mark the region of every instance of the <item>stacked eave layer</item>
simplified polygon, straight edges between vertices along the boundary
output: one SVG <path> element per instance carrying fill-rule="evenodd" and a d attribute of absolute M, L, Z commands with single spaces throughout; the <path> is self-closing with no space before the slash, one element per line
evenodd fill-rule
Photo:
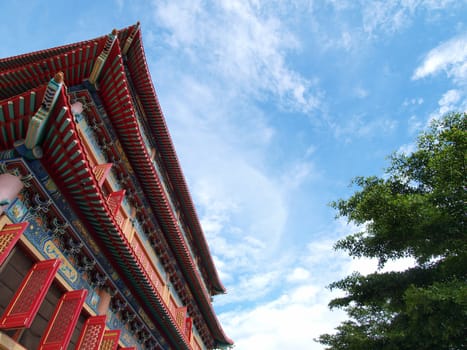
<path fill-rule="evenodd" d="M 117 264 L 118 269 L 126 280 L 130 282 L 129 289 L 143 301 L 148 308 L 149 313 L 159 326 L 165 329 L 171 343 L 178 348 L 185 349 L 192 349 L 182 333 L 159 293 L 144 269 L 140 264 L 131 246 L 113 216 L 105 198 L 100 189 L 87 160 L 73 120 L 73 117 L 66 93 L 62 90 L 52 113 L 48 127 L 47 137 L 42 145 L 44 153 L 43 163 L 49 173 L 73 205 L 73 209 L 85 218 L 84 222 L 89 223 L 88 228 L 106 249 L 106 255 Z M 9 100 L 0 101 L 0 109 L 4 110 L 9 103 L 13 103 L 13 109 L 18 109 L 21 98 L 31 92 L 27 92 Z M 6 114 L 6 123 L 0 123 L 0 130 L 8 129 L 15 124 L 10 114 Z M 21 134 L 8 134 L 5 144 L 11 147 Z M 26 130 L 33 113 L 27 111 L 24 115 L 27 121 L 25 125 Z M 45 87 L 36 89 L 39 93 L 44 93 Z"/>
<path fill-rule="evenodd" d="M 213 262 L 182 172 L 151 80 L 146 61 L 139 27 L 131 26 L 119 32 L 119 38 L 112 49 L 103 71 L 111 75 L 103 75 L 99 82 L 104 104 L 154 212 L 163 225 L 166 237 L 173 250 L 213 338 L 217 343 L 226 344 L 233 343 L 224 333 L 210 302 L 210 292 L 205 289 L 173 212 L 139 132 L 128 85 L 126 81 L 121 50 L 126 38 L 136 30 L 134 40 L 129 50 L 127 64 L 134 87 L 143 106 L 144 112 L 177 194 L 189 226 L 196 239 L 194 243 L 201 255 L 201 261 L 208 273 L 214 292 L 225 292 Z M 10 122 L 1 128 L 6 149 L 11 147 L 14 141 L 25 137 L 28 119 L 18 113 L 25 99 L 31 100 L 29 90 L 37 89 L 34 103 L 35 110 L 44 92 L 44 85 L 56 71 L 63 71 L 67 85 L 78 85 L 88 78 L 95 60 L 104 46 L 107 36 L 51 49 L 0 60 L 0 99 L 18 100 L 16 117 L 9 114 Z M 95 206 L 79 205 L 78 209 L 89 221 L 129 280 L 135 283 L 139 296 L 163 316 L 160 322 L 171 330 L 174 339 L 188 347 L 185 339 L 176 326 L 170 314 L 139 263 L 126 239 L 112 218 L 102 195 L 97 189 L 72 122 L 70 128 L 64 138 L 73 142 L 68 147 L 78 146 L 79 155 L 73 158 L 77 163 L 71 165 L 73 182 L 48 164 L 54 164 L 54 160 L 47 158 L 50 139 L 57 143 L 57 135 L 53 136 L 45 141 L 45 164 L 59 183 L 63 184 L 76 204 L 85 199 L 94 202 Z M 74 177 L 85 172 L 90 192 L 80 193 L 76 186 L 80 177 Z M 115 89 L 116 82 L 123 83 L 123 88 Z M 62 105 L 67 103 L 64 92 L 62 92 Z M 68 108 L 66 119 L 72 119 Z M 4 109 L 9 108 L 8 103 L 3 103 Z M 16 95 L 23 93 L 22 99 Z M 154 317 L 158 318 L 158 313 L 153 313 Z M 33 112 L 31 104 L 29 115 Z"/>
<path fill-rule="evenodd" d="M 170 177 L 173 182 L 187 218 L 190 227 L 196 238 L 195 243 L 200 252 L 203 264 L 207 270 L 213 286 L 214 294 L 221 293 L 225 293 L 225 288 L 220 280 L 213 262 L 212 257 L 202 229 L 184 176 L 169 133 L 162 110 L 157 97 L 148 68 L 143 46 L 141 32 L 139 30 L 127 55 L 130 59 L 127 62 L 132 77 L 132 81 L 135 87 L 146 114 L 147 120 L 163 158 Z"/>
<path fill-rule="evenodd" d="M 197 270 L 175 216 L 157 173 L 142 139 L 139 129 L 132 100 L 130 94 L 130 89 L 126 82 L 120 45 L 114 45 L 103 70 L 105 72 L 111 72 L 112 75 L 105 76 L 99 81 L 100 91 L 104 97 L 103 102 L 113 124 L 119 135 L 120 140 L 145 192 L 151 206 L 165 228 L 166 238 L 174 251 L 180 263 L 179 265 L 191 287 L 192 293 L 195 297 L 208 325 L 213 337 L 217 342 L 231 344 L 232 342 L 224 333 L 210 301 L 210 295 L 200 280 L 200 276 Z M 159 147 L 166 148 L 171 148 L 176 161 L 175 152 L 162 115 L 160 113 L 157 119 L 161 119 L 166 131 L 162 140 L 158 140 L 159 135 L 155 137 Z M 123 86 L 118 89 L 115 88 L 115 84 L 123 82 Z M 186 188 L 186 184 L 181 173 L 180 167 L 178 168 Z M 200 236 L 195 239 L 202 237 L 207 246 L 201 231 Z M 175 188 L 182 184 L 175 182 Z M 150 122 L 153 116 L 147 116 Z M 107 105 L 106 101 L 113 101 Z M 148 109 L 144 108 L 147 114 Z M 156 99 L 154 94 L 152 99 Z M 137 81 L 142 80 L 138 77 Z"/>

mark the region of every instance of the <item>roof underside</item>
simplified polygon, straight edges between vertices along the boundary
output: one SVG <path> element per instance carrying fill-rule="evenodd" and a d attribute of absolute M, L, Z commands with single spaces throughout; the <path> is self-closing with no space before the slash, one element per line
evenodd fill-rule
<path fill-rule="evenodd" d="M 214 292 L 225 292 L 216 270 L 198 218 L 157 98 L 147 66 L 139 26 L 135 25 L 121 30 L 103 69 L 103 75 L 99 82 L 100 91 L 106 110 L 110 117 L 154 212 L 163 224 L 167 238 L 174 252 L 216 342 L 224 344 L 232 344 L 231 340 L 225 335 L 210 302 L 209 291 L 205 290 L 175 218 L 141 137 L 136 119 L 123 65 L 122 50 L 127 38 L 133 33 L 134 39 L 127 53 L 126 64 L 130 73 L 133 85 L 140 100 L 149 126 L 170 178 L 194 239 L 194 244 L 201 257 L 201 263 L 206 270 Z M 134 255 L 130 246 L 116 224 L 110 218 L 104 199 L 100 197 L 78 139 L 68 109 L 61 117 L 62 124 L 50 127 L 44 146 L 44 163 L 79 206 L 79 210 L 89 221 L 129 280 L 142 289 L 137 288 L 141 298 L 158 312 L 152 315 L 167 315 L 161 322 L 169 328 L 173 328 L 171 317 L 167 311 Z M 11 149 L 15 140 L 24 138 L 30 117 L 39 107 L 47 82 L 58 71 L 64 71 L 66 85 L 72 86 L 80 84 L 89 77 L 94 62 L 104 47 L 107 35 L 95 39 L 0 60 L 0 116 L 0 149 Z M 63 147 L 78 153 L 68 165 L 71 169 L 65 176 L 56 169 L 57 146 L 64 140 L 69 140 Z M 76 188 L 76 184 L 85 180 L 89 186 L 89 192 Z M 184 339 L 175 326 L 173 337 L 183 343 Z M 62 107 L 69 107 L 65 92 L 61 92 Z M 95 206 L 79 205 L 82 201 L 91 202 Z M 51 133 L 53 128 L 58 134 Z"/>

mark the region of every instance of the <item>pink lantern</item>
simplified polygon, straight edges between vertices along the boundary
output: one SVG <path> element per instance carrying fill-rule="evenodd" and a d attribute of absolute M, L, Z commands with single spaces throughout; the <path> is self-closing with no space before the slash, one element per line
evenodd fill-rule
<path fill-rule="evenodd" d="M 19 177 L 9 174 L 1 174 L 0 177 L 0 215 L 2 214 L 7 205 L 11 203 L 18 195 L 23 188 L 23 184 Z"/>

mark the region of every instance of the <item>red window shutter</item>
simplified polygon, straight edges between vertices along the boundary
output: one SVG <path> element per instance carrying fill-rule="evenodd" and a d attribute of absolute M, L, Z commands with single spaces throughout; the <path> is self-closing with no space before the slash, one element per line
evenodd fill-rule
<path fill-rule="evenodd" d="M 53 315 L 41 340 L 38 350 L 66 350 L 69 343 L 80 314 L 85 298 L 87 294 L 87 290 L 77 290 L 68 292 L 62 295 L 55 310 Z"/>
<path fill-rule="evenodd" d="M 123 201 L 125 193 L 125 190 L 121 190 L 119 191 L 113 192 L 109 195 L 107 199 L 109 208 L 111 212 L 111 213 L 115 215 L 118 211 Z"/>
<path fill-rule="evenodd" d="M 105 331 L 103 339 L 99 350 L 116 350 L 118 346 L 118 343 L 120 335 L 120 330 L 108 330 L 106 331 Z"/>
<path fill-rule="evenodd" d="M 36 263 L 30 270 L 23 280 L 22 283 L 12 299 L 0 321 L 0 328 L 4 328 L 8 329 L 15 328 L 29 328 L 44 299 L 60 265 L 61 261 L 57 259 L 53 259 Z"/>
<path fill-rule="evenodd" d="M 106 315 L 97 316 L 89 317 L 86 321 L 81 332 L 80 337 L 76 346 L 76 349 L 83 350 L 99 350 L 104 333 L 105 329 Z"/>
<path fill-rule="evenodd" d="M 192 326 L 193 322 L 191 317 L 187 317 L 186 319 L 185 326 L 185 334 L 188 340 L 191 341 L 192 331 Z"/>
<path fill-rule="evenodd" d="M 10 252 L 13 248 L 23 232 L 24 232 L 28 225 L 28 222 L 21 222 L 23 223 L 9 224 L 5 225 L 0 232 L 0 267 L 8 256 Z"/>
<path fill-rule="evenodd" d="M 106 164 L 101 164 L 94 166 L 93 171 L 98 182 L 99 186 L 102 186 L 112 166 L 112 163 L 104 163 Z"/>

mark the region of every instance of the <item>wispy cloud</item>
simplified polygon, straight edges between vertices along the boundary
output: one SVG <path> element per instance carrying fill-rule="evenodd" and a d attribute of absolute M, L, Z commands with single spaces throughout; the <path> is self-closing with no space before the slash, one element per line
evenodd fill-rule
<path fill-rule="evenodd" d="M 331 127 L 333 128 L 335 137 L 342 140 L 347 143 L 351 142 L 356 138 L 372 138 L 378 135 L 393 133 L 397 125 L 397 121 L 389 118 L 382 118 L 372 119 L 365 115 L 355 115 L 350 117 L 344 122 L 339 124 L 335 123 L 331 123 Z"/>
<path fill-rule="evenodd" d="M 253 307 L 249 306 L 238 307 L 231 311 L 219 314 L 221 319 L 227 331 L 237 340 L 236 346 L 242 350 L 257 349 L 277 350 L 282 349 L 322 349 L 321 345 L 314 342 L 314 338 L 325 332 L 332 332 L 336 324 L 345 317 L 341 311 L 332 312 L 327 308 L 327 304 L 333 297 L 337 296 L 336 292 L 332 292 L 324 287 L 336 277 L 336 271 L 325 274 L 320 274 L 318 266 L 325 266 L 331 264 L 336 254 L 332 249 L 332 243 L 328 238 L 324 241 L 305 244 L 304 249 L 291 259 L 276 266 L 275 283 L 281 286 L 278 293 Z M 336 233 L 328 232 L 329 236 Z"/>
<path fill-rule="evenodd" d="M 460 4 L 457 0 L 377 0 L 371 1 L 359 0 L 328 0 L 324 2 L 313 2 L 312 10 L 313 22 L 313 29 L 318 35 L 316 39 L 321 41 L 323 49 L 343 49 L 347 51 L 352 51 L 356 54 L 360 54 L 362 47 L 374 40 L 394 35 L 401 32 L 412 25 L 417 14 L 424 13 L 429 14 L 425 17 L 434 22 L 437 17 L 441 17 L 442 11 Z M 321 11 L 326 11 L 326 17 L 314 15 Z"/>
<path fill-rule="evenodd" d="M 156 73 L 161 86 L 158 90 L 183 167 L 187 172 L 189 185 L 198 209 L 200 219 L 221 276 L 229 291 L 229 297 L 216 300 L 218 307 L 228 303 L 255 301 L 269 293 L 280 284 L 281 265 L 290 258 L 280 250 L 279 244 L 284 234 L 289 213 L 289 193 L 296 190 L 314 174 L 314 166 L 308 156 L 289 160 L 292 168 L 280 165 L 272 169 L 269 164 L 273 144 L 279 131 L 259 106 L 266 101 L 276 109 L 311 114 L 320 104 L 319 91 L 311 80 L 301 75 L 287 64 L 287 56 L 300 49 L 300 44 L 273 8 L 254 1 L 248 2 L 233 1 L 217 2 L 185 1 L 154 2 L 154 23 L 164 35 L 164 59 L 172 62 L 158 62 L 157 66 L 169 67 Z M 150 49 L 160 50 L 159 44 L 154 42 Z"/>
<path fill-rule="evenodd" d="M 373 1 L 363 7 L 363 26 L 364 32 L 371 36 L 375 36 L 378 32 L 389 33 L 393 33 L 398 31 L 409 23 L 417 5 L 417 1 Z"/>
<path fill-rule="evenodd" d="M 287 349 L 321 349 L 322 346 L 314 342 L 314 338 L 325 332 L 331 332 L 334 325 L 343 319 L 343 313 L 338 311 L 334 312 L 329 311 L 325 302 L 330 299 L 331 295 L 330 291 L 319 291 L 314 284 L 304 284 L 288 293 L 284 293 L 277 299 L 253 309 L 239 310 L 219 315 L 227 331 L 237 340 L 236 345 L 241 350 L 258 349 L 278 350 Z"/>
<path fill-rule="evenodd" d="M 421 65 L 417 67 L 412 77 L 415 80 L 439 73 L 440 71 L 444 71 L 454 82 L 463 85 L 467 84 L 467 33 L 455 37 L 441 44 L 433 49 L 425 56 Z"/>
<path fill-rule="evenodd" d="M 354 90 L 354 95 L 359 98 L 362 99 L 368 97 L 369 93 L 370 92 L 366 89 L 360 86 L 357 86 Z"/>
<path fill-rule="evenodd" d="M 302 50 L 302 43 L 294 34 L 287 19 L 271 5 L 256 1 L 245 2 L 163 1 L 154 3 L 153 22 L 165 41 L 152 44 L 152 49 L 164 52 L 155 69 L 162 103 L 194 200 L 217 267 L 229 293 L 227 297 L 216 297 L 215 304 L 227 333 L 234 339 L 239 349 L 322 348 L 312 340 L 323 332 L 330 332 L 343 317 L 343 313 L 328 311 L 327 304 L 336 292 L 330 292 L 324 286 L 354 271 L 374 272 L 378 262 L 371 260 L 352 260 L 343 253 L 333 252 L 332 243 L 349 232 L 353 228 L 339 222 L 327 232 L 312 234 L 324 238 L 303 237 L 299 249 L 289 250 L 281 245 L 288 232 L 291 213 L 290 200 L 306 184 L 322 175 L 314 160 L 316 148 L 304 142 L 303 151 L 288 156 L 284 165 L 276 159 L 272 167 L 271 161 L 283 131 L 268 114 L 270 110 L 314 114 L 323 107 L 325 95 L 312 77 L 299 74 L 290 64 L 289 58 Z M 384 17 L 382 11 L 371 24 L 366 16 L 371 16 L 362 6 L 356 9 L 361 15 L 357 30 L 353 25 L 342 26 L 341 49 L 352 50 L 358 40 L 398 30 L 407 24 L 412 10 L 407 6 L 400 15 L 391 7 L 389 12 L 393 17 Z M 365 113 L 328 126 L 335 136 L 348 142 L 357 137 L 371 139 L 376 135 L 392 133 L 398 124 L 395 120 L 382 117 L 372 119 Z M 374 95 L 363 81 L 350 92 L 361 100 Z M 348 6 L 338 11 L 356 10 L 349 1 Z M 312 7 L 307 13 L 314 14 Z"/>
<path fill-rule="evenodd" d="M 407 126 L 409 133 L 419 131 L 431 107 L 436 115 L 448 110 L 466 107 L 466 71 L 465 34 L 434 45 L 423 57 L 416 42 L 423 34 L 423 46 L 455 31 L 465 30 L 465 0 L 327 0 L 323 1 L 239 0 L 155 0 L 151 3 L 115 0 L 112 6 L 95 1 L 72 13 L 58 0 L 49 5 L 21 6 L 15 2 L 4 2 L 3 12 L 17 14 L 5 17 L 0 26 L 5 41 L 0 50 L 6 56 L 90 38 L 141 20 L 145 51 L 169 128 L 217 268 L 229 294 L 215 297 L 215 305 L 228 335 L 235 339 L 238 349 L 322 349 L 312 339 L 332 330 L 346 315 L 328 310 L 327 303 L 337 295 L 324 287 L 354 271 L 373 272 L 378 264 L 373 260 L 352 260 L 343 253 L 332 251 L 333 242 L 356 229 L 340 221 L 332 222 L 332 214 L 323 209 L 328 201 L 343 195 L 350 171 L 365 175 L 379 170 L 377 163 L 362 157 L 384 149 L 390 140 L 391 148 L 408 141 L 398 129 L 399 124 Z M 397 261 L 390 269 L 407 267 L 411 261 Z M 419 58 L 420 68 L 401 74 Z M 449 84 L 437 84 L 443 79 L 425 79 L 436 75 L 446 77 Z M 437 105 L 430 102 L 435 91 L 441 91 Z M 402 116 L 396 104 L 407 97 Z M 57 30 L 47 33 L 51 17 Z M 415 80 L 410 84 L 405 80 L 412 75 Z M 421 88 L 415 92 L 410 90 L 414 85 Z M 433 35 L 426 35 L 425 29 L 432 31 Z M 352 165 L 340 171 L 347 162 Z M 403 45 L 408 52 L 399 52 Z M 404 147 L 409 152 L 413 144 Z"/>
<path fill-rule="evenodd" d="M 427 127 L 433 119 L 438 119 L 448 113 L 453 112 L 463 111 L 467 111 L 467 102 L 466 95 L 465 91 L 458 89 L 450 89 L 444 93 L 441 97 L 438 102 L 438 108 L 436 109 L 430 114 L 426 124 Z"/>
<path fill-rule="evenodd" d="M 365 33 L 372 37 L 382 34 L 392 34 L 400 31 L 413 23 L 414 16 L 417 12 L 426 11 L 431 15 L 426 17 L 433 19 L 438 11 L 451 7 L 456 4 L 457 0 L 380 0 L 370 2 L 360 1 L 361 8 L 363 9 L 363 28 Z"/>
<path fill-rule="evenodd" d="M 209 66 L 211 73 L 221 77 L 225 83 L 224 88 L 233 88 L 244 94 L 252 94 L 257 98 L 275 97 L 282 107 L 307 113 L 317 108 L 321 101 L 313 82 L 288 66 L 286 62 L 286 56 L 301 48 L 299 42 L 283 23 L 278 14 L 273 12 L 270 7 L 255 1 L 229 1 L 213 2 L 187 1 L 175 2 L 156 2 L 155 22 L 166 29 L 168 45 L 179 48 L 195 62 Z"/>
<path fill-rule="evenodd" d="M 327 306 L 331 299 L 342 295 L 342 292 L 337 290 L 331 291 L 325 287 L 330 283 L 346 276 L 355 271 L 365 274 L 377 271 L 377 261 L 373 259 L 352 259 L 343 252 L 335 252 L 332 247 L 335 240 L 358 230 L 356 226 L 348 224 L 343 220 L 338 220 L 323 234 L 325 238 L 308 242 L 295 258 L 275 266 L 275 272 L 264 277 L 261 283 L 256 283 L 255 287 L 268 287 L 265 282 L 275 285 L 280 284 L 281 288 L 273 297 L 269 297 L 266 302 L 259 303 L 252 307 L 251 304 L 240 306 L 231 311 L 221 313 L 220 317 L 227 331 L 233 338 L 237 339 L 236 346 L 242 350 L 259 349 L 277 350 L 282 349 L 322 349 L 322 346 L 314 341 L 321 333 L 334 333 L 334 328 L 338 323 L 346 318 L 344 312 L 337 310 L 330 311 Z M 414 265 L 414 261 L 410 259 L 401 259 L 396 261 L 389 261 L 381 271 L 400 271 Z M 262 289 L 258 288 L 257 293 L 261 294 Z"/>
<path fill-rule="evenodd" d="M 439 118 L 447 113 L 455 111 L 467 111 L 467 97 L 465 89 L 467 85 L 467 32 L 452 38 L 440 44 L 428 52 L 424 57 L 422 62 L 415 70 L 412 76 L 412 80 L 418 80 L 442 73 L 446 74 L 446 76 L 450 81 L 452 87 L 448 90 L 439 98 L 438 107 L 429 115 L 426 126 L 434 119 Z"/>

